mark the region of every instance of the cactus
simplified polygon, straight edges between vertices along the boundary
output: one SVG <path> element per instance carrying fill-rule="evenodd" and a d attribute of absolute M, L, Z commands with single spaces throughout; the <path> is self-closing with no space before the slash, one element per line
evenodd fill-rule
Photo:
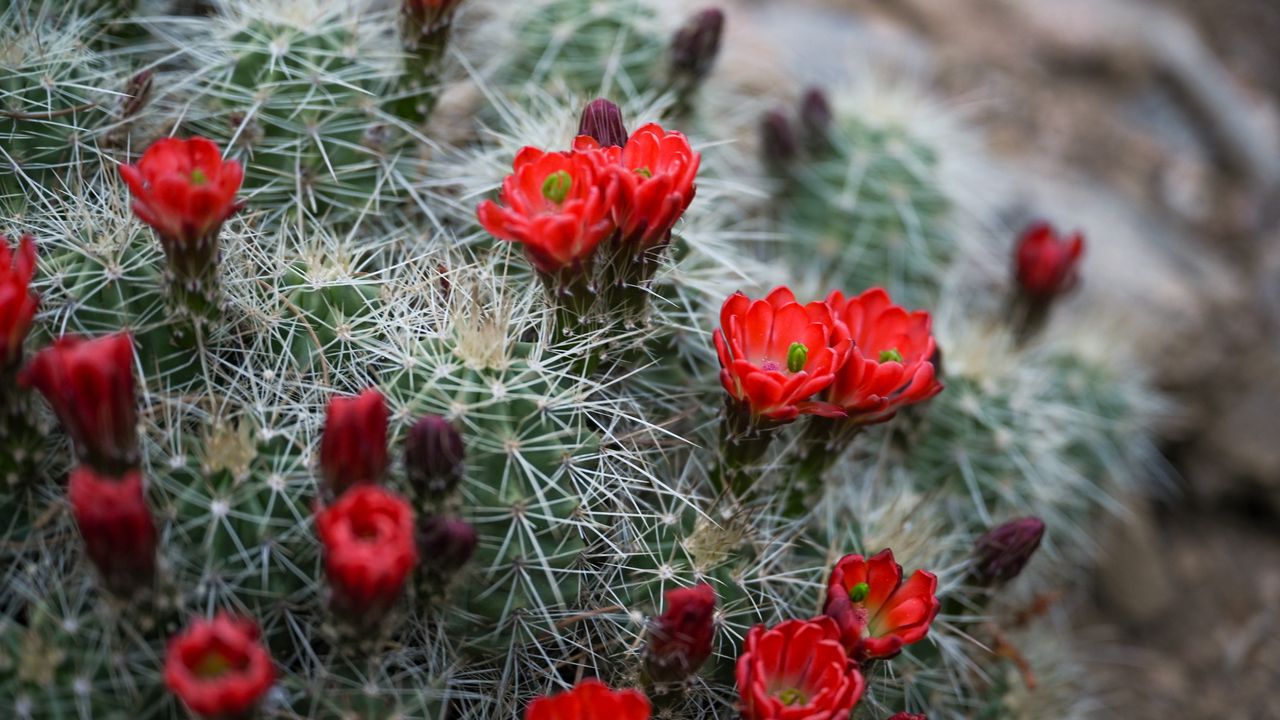
<path fill-rule="evenodd" d="M 133 334 L 142 474 L 160 542 L 155 582 L 124 598 L 97 577 L 64 489 L 77 459 L 45 402 L 9 378 L 0 392 L 8 428 L 0 469 L 17 480 L 0 486 L 0 706 L 20 718 L 183 718 L 183 700 L 165 680 L 167 642 L 193 619 L 226 610 L 253 620 L 279 677 L 259 703 L 263 717 L 517 718 L 531 699 L 588 676 L 647 691 L 660 718 L 736 717 L 735 662 L 751 627 L 821 614 L 829 569 L 842 555 L 893 548 L 903 566 L 933 570 L 943 608 L 927 636 L 893 660 L 866 665 L 865 715 L 920 711 L 937 718 L 1084 716 L 1091 706 L 1067 628 L 1041 620 L 1022 628 L 1014 620 L 1035 594 L 1058 589 L 1090 562 L 1088 540 L 1100 512 L 1121 508 L 1118 489 L 1142 487 L 1153 476 L 1152 425 L 1162 408 L 1102 327 L 1083 323 L 1019 345 L 991 309 L 999 300 L 970 270 L 995 249 L 955 243 L 959 223 L 996 224 L 945 178 L 954 148 L 912 125 L 870 116 L 839 94 L 831 126 L 810 103 L 805 128 L 832 127 L 830 143 L 809 143 L 773 183 L 760 180 L 729 134 L 751 122 L 739 117 L 688 132 L 702 158 L 697 193 L 646 289 L 647 315 L 566 335 L 525 257 L 481 230 L 475 206 L 495 193 L 520 147 L 569 148 L 585 96 L 618 96 L 629 131 L 663 117 L 712 116 L 714 93 L 665 93 L 670 24 L 656 0 L 545 0 L 475 26 L 464 20 L 485 6 L 464 4 L 448 41 L 480 83 L 479 121 L 446 133 L 458 144 L 428 138 L 436 78 L 402 48 L 403 18 L 383 3 L 330 0 L 218 2 L 211 17 L 148 16 L 137 23 L 151 38 L 109 53 L 89 49 L 95 24 L 30 0 L 0 16 L 34 18 L 61 55 L 40 55 L 60 92 L 38 95 L 46 113 L 94 101 L 93 110 L 7 123 L 52 152 L 6 175 L 3 231 L 37 238 L 40 315 L 25 344 L 29 355 L 64 335 Z M 787 281 L 810 292 L 884 285 L 898 303 L 933 312 L 947 390 L 848 441 L 799 507 L 790 501 L 804 425 L 780 426 L 750 471 L 750 492 L 734 496 L 716 484 L 722 387 L 711 335 L 720 303 L 736 289 L 755 294 Z M 390 457 L 399 458 L 418 419 L 437 414 L 459 432 L 466 450 L 458 487 L 422 493 L 413 469 L 394 459 L 381 484 L 412 501 L 423 536 L 441 518 L 468 523 L 477 539 L 468 563 L 425 552 L 399 601 L 359 636 L 334 610 L 313 517 L 329 498 L 318 459 L 329 401 L 373 387 L 387 397 Z M 197 324 L 176 311 L 160 238 L 135 217 L 115 163 L 135 162 L 152 139 L 204 134 L 245 167 L 244 206 L 216 231 L 222 257 L 202 268 L 221 283 L 220 310 Z M 704 582 L 718 595 L 712 656 L 683 681 L 655 683 L 644 670 L 650 623 L 670 590 Z M 998 594 L 967 574 L 974 541 L 993 524 L 1027 514 L 1048 526 L 1040 555 Z M 127 112 L 96 96 L 120 92 L 143 66 L 155 66 L 153 103 Z M 29 72 L 3 81 L 8 96 L 36 103 Z M 1029 691 L 1012 657 L 1027 659 L 1042 684 Z M 516 39 L 478 52 L 478 39 L 495 31 Z M 30 24 L 6 22 L 0 33 L 19 38 Z M 1014 651 L 993 655 L 997 635 Z"/>

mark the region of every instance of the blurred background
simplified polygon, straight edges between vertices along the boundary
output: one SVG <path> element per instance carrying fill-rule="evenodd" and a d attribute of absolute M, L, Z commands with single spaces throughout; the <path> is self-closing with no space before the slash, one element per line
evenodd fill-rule
<path fill-rule="evenodd" d="M 1132 498 L 1132 515 L 1111 520 L 1082 635 L 1096 650 L 1092 663 L 1110 715 L 1132 718 L 1280 718 L 1280 506 L 1280 199 L 1276 191 L 1280 168 L 1280 3 L 1268 0 L 861 0 L 735 1 L 720 72 L 784 99 L 804 86 L 857 83 L 861 72 L 922 85 L 977 133 L 997 166 L 985 169 L 1012 227 L 1041 212 L 1065 228 L 1082 228 L 1090 241 L 1082 291 L 1074 301 L 1106 316 L 1126 317 L 1130 341 L 1169 398 L 1171 409 L 1162 434 L 1170 481 L 1156 497 Z"/>

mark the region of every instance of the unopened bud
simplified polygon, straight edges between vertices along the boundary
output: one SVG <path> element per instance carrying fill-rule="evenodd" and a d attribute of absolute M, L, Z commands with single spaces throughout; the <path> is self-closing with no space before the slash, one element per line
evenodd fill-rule
<path fill-rule="evenodd" d="M 795 160 L 799 153 L 798 141 L 790 120 L 782 110 L 775 110 L 767 113 L 762 122 L 762 148 L 763 158 L 767 166 L 776 172 L 784 170 Z"/>
<path fill-rule="evenodd" d="M 405 466 L 408 483 L 415 493 L 437 501 L 454 490 L 462 478 L 464 470 L 464 447 L 461 435 L 448 421 L 439 416 L 429 415 L 420 419 L 409 431 L 405 441 Z"/>
<path fill-rule="evenodd" d="M 719 53 L 724 25 L 724 12 L 718 8 L 708 8 L 694 15 L 678 30 L 673 39 L 671 47 L 671 69 L 673 81 L 686 86 L 694 86 L 709 74 Z"/>
<path fill-rule="evenodd" d="M 473 526 L 459 518 L 437 515 L 427 517 L 422 520 L 419 533 L 422 564 L 427 567 L 441 574 L 451 574 L 465 565 L 472 558 L 478 542 L 477 534 Z"/>
<path fill-rule="evenodd" d="M 818 88 L 811 88 L 805 94 L 800 105 L 800 119 L 801 133 L 806 147 L 815 152 L 820 152 L 828 146 L 834 117 L 829 101 L 825 92 Z"/>
<path fill-rule="evenodd" d="M 603 147 L 622 147 L 627 143 L 628 135 L 620 108 L 614 102 L 601 98 L 593 101 L 587 105 L 581 116 L 578 134 L 588 136 L 594 139 Z"/>
<path fill-rule="evenodd" d="M 679 682 L 696 672 L 711 654 L 714 635 L 714 621 L 716 594 L 710 585 L 704 583 L 691 588 L 680 588 L 666 593 L 666 605 L 662 614 L 653 620 L 649 629 L 649 641 L 645 655 L 646 671 L 654 682 Z"/>
<path fill-rule="evenodd" d="M 148 69 L 135 74 L 125 87 L 125 97 L 121 106 L 121 115 L 123 119 L 128 119 L 138 115 L 150 100 L 153 87 L 154 72 Z"/>
<path fill-rule="evenodd" d="M 975 545 L 973 575 L 981 584 L 998 585 L 1014 579 L 1021 573 L 1038 548 L 1045 531 L 1045 524 L 1038 518 L 1028 517 L 1009 521 L 993 528 L 978 539 Z"/>

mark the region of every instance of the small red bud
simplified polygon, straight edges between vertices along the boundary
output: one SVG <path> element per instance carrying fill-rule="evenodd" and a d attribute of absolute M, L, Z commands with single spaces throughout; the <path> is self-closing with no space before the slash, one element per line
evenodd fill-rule
<path fill-rule="evenodd" d="M 134 468 L 118 478 L 103 475 L 86 466 L 80 466 L 71 473 L 68 486 L 68 496 L 87 554 L 94 564 L 107 589 L 120 596 L 126 597 L 151 583 L 155 573 L 156 563 L 157 532 L 145 499 L 141 473 Z"/>
<path fill-rule="evenodd" d="M 672 77 L 680 84 L 695 85 L 709 74 L 720 51 L 725 19 L 723 11 L 718 8 L 707 8 L 689 18 L 674 36 L 671 46 L 671 61 Z"/>
<path fill-rule="evenodd" d="M 320 464 L 327 489 L 336 497 L 352 486 L 363 483 L 376 484 L 380 481 L 388 465 L 387 436 L 388 412 L 383 395 L 375 389 L 370 389 L 355 397 L 334 397 L 329 404 L 320 449 Z"/>
<path fill-rule="evenodd" d="M 813 151 L 820 151 L 826 148 L 830 143 L 834 115 L 826 94 L 821 88 L 810 88 L 803 97 L 800 108 L 800 116 L 801 133 L 806 147 Z"/>
<path fill-rule="evenodd" d="M 651 679 L 657 682 L 678 682 L 695 673 L 708 658 L 712 651 L 716 594 L 710 585 L 703 583 L 691 588 L 680 588 L 666 593 L 666 606 L 662 614 L 653 621 L 649 628 L 649 642 L 645 656 L 646 669 Z"/>
<path fill-rule="evenodd" d="M 405 441 L 405 467 L 409 486 L 413 491 L 433 500 L 441 499 L 453 491 L 462 478 L 464 470 L 464 445 L 460 433 L 443 417 L 428 415 L 419 420 L 409 431 Z"/>
<path fill-rule="evenodd" d="M 438 515 L 427 517 L 422 521 L 419 533 L 419 539 L 424 565 L 441 574 L 446 575 L 453 573 L 465 565 L 474 554 L 478 541 L 477 533 L 473 526 L 458 518 Z"/>
<path fill-rule="evenodd" d="M 20 239 L 15 253 L 10 249 L 8 236 L 0 234 L 0 373 L 5 373 L 20 363 L 23 355 L 23 343 L 29 331 L 39 304 L 39 296 L 29 290 L 36 265 L 36 252 L 33 236 L 23 235 Z"/>
<path fill-rule="evenodd" d="M 789 118 L 783 110 L 773 110 L 766 114 L 762 122 L 762 152 L 765 163 L 773 172 L 781 172 L 794 162 L 799 154 L 799 146 L 796 134 Z"/>
<path fill-rule="evenodd" d="M 974 552 L 973 576 L 982 584 L 998 585 L 1011 581 L 1021 573 L 1038 548 L 1045 532 L 1045 524 L 1039 518 L 1027 517 L 1009 521 L 991 529 L 977 540 Z"/>
<path fill-rule="evenodd" d="M 603 147 L 621 147 L 627 144 L 628 135 L 620 108 L 614 102 L 601 98 L 593 101 L 586 106 L 581 116 L 578 135 L 591 137 Z"/>

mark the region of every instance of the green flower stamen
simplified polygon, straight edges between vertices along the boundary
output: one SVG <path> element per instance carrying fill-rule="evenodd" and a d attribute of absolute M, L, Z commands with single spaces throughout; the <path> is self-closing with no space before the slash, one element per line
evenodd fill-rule
<path fill-rule="evenodd" d="M 849 597 L 852 602 L 861 602 L 865 600 L 869 594 L 869 584 L 865 582 L 857 584 L 849 590 Z"/>
<path fill-rule="evenodd" d="M 890 348 L 879 353 L 879 363 L 894 362 L 900 363 L 903 361 L 903 357 L 897 348 Z"/>
<path fill-rule="evenodd" d="M 572 186 L 572 178 L 566 171 L 562 170 L 551 174 L 545 179 L 541 189 L 543 196 L 548 200 L 557 204 L 563 203 L 569 193 Z"/>
<path fill-rule="evenodd" d="M 793 342 L 788 349 L 787 358 L 787 367 L 790 372 L 795 373 L 800 372 L 804 367 L 807 361 L 808 349 L 804 344 L 797 342 Z"/>

